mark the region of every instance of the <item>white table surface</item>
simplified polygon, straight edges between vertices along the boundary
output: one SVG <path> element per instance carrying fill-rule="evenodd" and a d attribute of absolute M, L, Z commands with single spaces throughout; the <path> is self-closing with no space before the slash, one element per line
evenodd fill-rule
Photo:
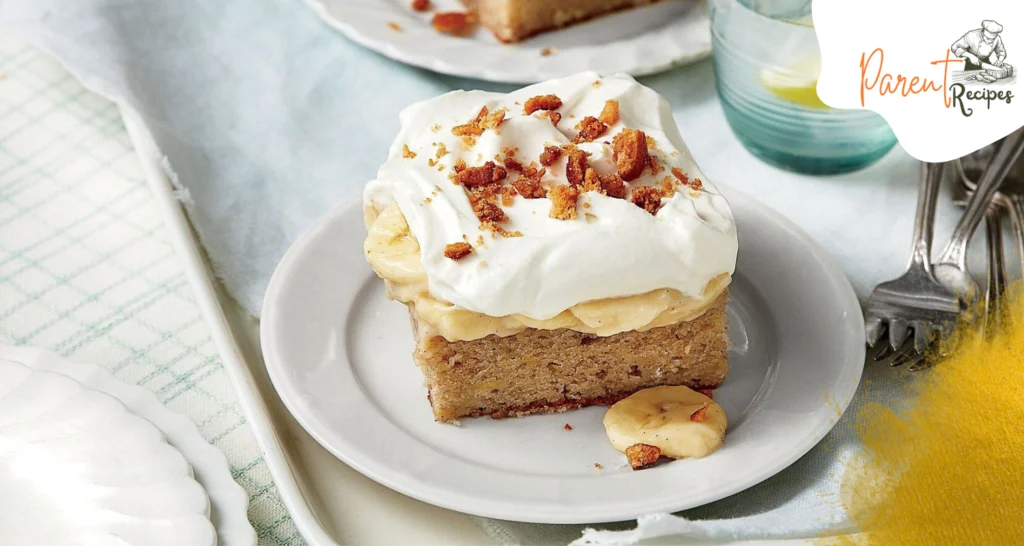
<path fill-rule="evenodd" d="M 248 491 L 250 499 L 249 517 L 258 533 L 260 546 L 305 544 L 284 508 L 233 391 L 157 209 L 115 105 L 85 89 L 53 59 L 18 40 L 0 36 L 0 343 L 48 348 L 74 360 L 101 365 L 121 380 L 148 388 L 168 407 L 196 421 L 203 436 L 227 455 L 235 479 Z M 346 487 L 320 500 L 342 507 L 346 517 L 329 522 L 345 544 L 481 544 L 493 542 L 468 517 L 421 503 L 390 490 L 333 461 L 330 455 L 307 437 L 292 438 L 307 460 L 344 471 Z"/>

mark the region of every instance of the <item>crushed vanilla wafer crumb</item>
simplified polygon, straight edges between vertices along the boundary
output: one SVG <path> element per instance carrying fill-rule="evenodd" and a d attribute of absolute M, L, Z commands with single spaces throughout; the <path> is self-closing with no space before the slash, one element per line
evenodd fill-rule
<path fill-rule="evenodd" d="M 657 462 L 661 455 L 661 449 L 655 446 L 639 443 L 626 448 L 625 454 L 630 465 L 633 470 L 640 470 L 648 468 L 652 466 Z"/>
<path fill-rule="evenodd" d="M 692 422 L 703 422 L 707 420 L 707 410 L 709 406 L 709 403 L 705 403 L 702 407 L 697 410 L 689 417 Z"/>
<path fill-rule="evenodd" d="M 562 106 L 562 100 L 556 95 L 550 94 L 548 95 L 536 96 L 527 100 L 524 106 L 524 114 L 529 115 L 539 110 L 543 110 L 547 111 L 554 110 Z"/>
<path fill-rule="evenodd" d="M 618 122 L 620 118 L 618 101 L 614 100 L 607 100 L 598 119 L 602 122 L 608 125 L 613 125 Z"/>
<path fill-rule="evenodd" d="M 468 243 L 462 242 L 453 243 L 447 244 L 444 249 L 444 256 L 450 259 L 457 261 L 468 255 L 473 251 L 473 247 Z"/>
<path fill-rule="evenodd" d="M 572 220 L 577 218 L 577 201 L 580 191 L 576 188 L 571 186 L 559 185 L 550 189 L 547 196 L 551 199 L 551 208 L 549 216 L 556 219 L 565 220 Z"/>

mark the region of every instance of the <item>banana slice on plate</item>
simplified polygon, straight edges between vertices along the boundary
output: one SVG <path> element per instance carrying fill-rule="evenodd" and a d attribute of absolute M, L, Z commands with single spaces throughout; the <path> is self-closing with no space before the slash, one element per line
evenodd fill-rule
<path fill-rule="evenodd" d="M 651 466 L 653 449 L 633 447 L 639 445 L 657 448 L 659 455 L 675 459 L 707 456 L 723 444 L 728 419 L 722 408 L 709 397 L 685 386 L 664 386 L 641 390 L 611 406 L 604 417 L 603 423 L 609 440 L 616 449 L 627 454 L 633 467 L 637 469 Z"/>

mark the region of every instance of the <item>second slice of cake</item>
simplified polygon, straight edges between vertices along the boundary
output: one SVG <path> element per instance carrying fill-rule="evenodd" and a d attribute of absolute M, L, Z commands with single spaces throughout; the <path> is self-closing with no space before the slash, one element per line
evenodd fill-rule
<path fill-rule="evenodd" d="M 735 227 L 727 202 L 704 178 L 683 143 L 665 100 L 625 75 L 605 78 L 586 73 L 531 86 L 507 95 L 481 92 L 455 92 L 414 105 L 402 113 L 403 127 L 376 179 L 367 186 L 364 199 L 368 234 L 365 245 L 367 260 L 385 283 L 390 297 L 408 305 L 416 344 L 414 358 L 423 373 L 435 417 L 442 422 L 483 415 L 502 417 L 612 403 L 644 387 L 679 384 L 702 389 L 719 387 L 727 374 L 725 305 L 737 250 Z"/>
<path fill-rule="evenodd" d="M 480 20 L 498 39 L 504 42 L 516 42 L 539 33 L 564 27 L 612 12 L 653 3 L 658 0 L 467 0 L 462 0 L 465 5 L 477 13 Z"/>

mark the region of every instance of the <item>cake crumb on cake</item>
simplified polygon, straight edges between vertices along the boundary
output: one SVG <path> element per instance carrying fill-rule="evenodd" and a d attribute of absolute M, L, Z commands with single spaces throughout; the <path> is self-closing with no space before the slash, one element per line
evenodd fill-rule
<path fill-rule="evenodd" d="M 455 136 L 479 136 L 483 134 L 484 129 L 479 124 L 474 121 L 474 122 L 456 126 L 452 128 L 452 134 Z"/>
<path fill-rule="evenodd" d="M 574 187 L 582 185 L 585 180 L 585 175 L 588 165 L 587 154 L 574 146 L 566 149 L 567 159 L 565 171 L 567 180 L 570 185 Z"/>
<path fill-rule="evenodd" d="M 618 173 L 625 181 L 632 181 L 640 176 L 648 163 L 648 149 L 646 135 L 641 131 L 629 128 L 625 128 L 613 138 L 613 157 L 616 163 Z"/>
<path fill-rule="evenodd" d="M 562 116 L 559 112 L 549 111 L 548 116 L 553 126 L 557 127 L 559 122 L 561 121 Z"/>
<path fill-rule="evenodd" d="M 583 186 L 583 191 L 592 191 L 606 195 L 615 198 L 624 198 L 626 194 L 626 187 L 622 180 L 617 174 L 603 175 L 598 175 L 594 169 L 588 167 L 585 174 Z"/>
<path fill-rule="evenodd" d="M 599 463 L 594 463 L 594 468 L 598 470 L 602 470 L 604 466 Z"/>
<path fill-rule="evenodd" d="M 690 415 L 690 420 L 693 422 L 703 422 L 707 420 L 707 410 L 710 404 L 706 402 L 703 406 Z"/>
<path fill-rule="evenodd" d="M 545 146 L 545 147 L 539 158 L 541 165 L 550 166 L 562 156 L 562 149 L 557 146 Z"/>
<path fill-rule="evenodd" d="M 599 116 L 600 121 L 608 125 L 613 125 L 618 122 L 620 118 L 618 101 L 614 100 L 607 100 Z"/>
<path fill-rule="evenodd" d="M 485 129 L 497 129 L 498 127 L 504 120 L 506 112 L 503 108 L 502 110 L 497 110 L 482 117 L 479 123 Z"/>
<path fill-rule="evenodd" d="M 513 205 L 515 196 L 516 196 L 517 192 L 512 186 L 502 186 L 500 190 L 500 194 L 501 204 L 506 207 L 509 207 Z"/>
<path fill-rule="evenodd" d="M 630 465 L 633 470 L 640 470 L 648 468 L 652 466 L 657 462 L 661 455 L 661 449 L 655 446 L 639 443 L 626 448 L 625 454 Z"/>
<path fill-rule="evenodd" d="M 504 157 L 502 158 L 497 155 L 495 157 L 495 161 L 501 161 L 507 170 L 523 173 L 524 167 L 520 161 L 515 157 L 519 150 L 518 148 L 503 147 L 501 151 Z"/>
<path fill-rule="evenodd" d="M 473 247 L 469 243 L 463 242 L 458 242 L 445 245 L 444 256 L 452 260 L 457 261 L 468 255 L 473 251 Z"/>
<path fill-rule="evenodd" d="M 549 216 L 556 219 L 565 220 L 572 220 L 577 218 L 577 209 L 576 205 L 579 194 L 579 190 L 571 186 L 559 185 L 552 188 L 548 191 L 548 196 L 551 200 L 552 205 Z"/>
<path fill-rule="evenodd" d="M 600 193 L 605 193 L 601 187 L 600 180 L 595 170 L 595 169 L 588 167 L 585 172 L 583 187 L 583 191 L 592 191 Z"/>
<path fill-rule="evenodd" d="M 573 430 L 573 428 L 570 423 L 565 423 L 564 427 L 564 430 L 569 431 Z"/>
<path fill-rule="evenodd" d="M 491 113 L 485 104 L 480 110 L 474 119 L 467 123 L 453 127 L 452 132 L 453 135 L 462 137 L 464 143 L 470 148 L 474 146 L 476 142 L 474 137 L 481 136 L 486 129 L 496 130 L 504 120 L 506 112 L 504 108 Z"/>
<path fill-rule="evenodd" d="M 558 49 L 554 47 L 546 47 L 541 50 L 540 53 L 541 56 L 549 56 L 558 51 Z"/>
<path fill-rule="evenodd" d="M 420 12 L 425 12 L 431 9 L 431 5 L 430 0 L 412 0 L 411 4 L 411 8 L 415 11 Z"/>
<path fill-rule="evenodd" d="M 661 206 L 662 190 L 651 186 L 640 186 L 633 189 L 631 200 L 632 202 L 652 215 L 656 215 Z"/>
<path fill-rule="evenodd" d="M 494 200 L 494 195 L 475 196 L 471 195 L 470 200 L 474 213 L 482 223 L 498 223 L 503 222 L 506 218 L 504 212 L 497 204 Z"/>
<path fill-rule="evenodd" d="M 508 231 L 498 224 L 490 221 L 481 222 L 480 229 L 486 231 L 490 231 L 503 237 L 509 238 L 522 237 L 523 233 L 517 230 L 513 231 Z"/>
<path fill-rule="evenodd" d="M 688 175 L 684 173 L 681 169 L 677 167 L 672 167 L 671 172 L 682 184 L 687 185 L 690 183 Z"/>
<path fill-rule="evenodd" d="M 416 153 L 412 152 L 409 148 L 407 144 L 403 144 L 402 154 L 403 158 L 410 159 L 414 159 L 417 155 Z"/>
<path fill-rule="evenodd" d="M 650 168 L 652 176 L 656 176 L 665 170 L 660 161 L 659 157 L 653 153 L 648 154 L 648 165 Z"/>
<path fill-rule="evenodd" d="M 543 186 L 538 179 L 522 176 L 515 180 L 512 184 L 516 191 L 523 197 L 527 199 L 535 199 L 542 198 L 547 196 L 547 191 Z"/>
<path fill-rule="evenodd" d="M 543 110 L 547 111 L 554 110 L 562 106 L 562 100 L 556 95 L 550 94 L 548 95 L 535 96 L 527 100 L 524 106 L 524 114 L 530 115 L 539 110 Z"/>
<path fill-rule="evenodd" d="M 396 22 L 392 21 L 388 21 L 387 26 L 393 31 L 398 32 L 402 32 L 403 30 L 401 26 Z"/>
<path fill-rule="evenodd" d="M 480 166 L 464 169 L 455 174 L 455 182 L 467 188 L 474 188 L 497 183 L 504 179 L 507 175 L 506 169 L 496 165 L 493 161 L 489 161 Z"/>
<path fill-rule="evenodd" d="M 608 126 L 597 118 L 590 116 L 586 116 L 576 127 L 579 133 L 573 138 L 572 142 L 576 143 L 583 142 L 591 142 L 603 135 L 607 131 Z"/>
<path fill-rule="evenodd" d="M 584 191 L 592 191 L 606 195 L 610 197 L 622 199 L 626 197 L 626 188 L 621 178 L 617 174 L 603 175 L 598 175 L 594 169 L 588 167 L 585 173 L 583 187 Z"/>

